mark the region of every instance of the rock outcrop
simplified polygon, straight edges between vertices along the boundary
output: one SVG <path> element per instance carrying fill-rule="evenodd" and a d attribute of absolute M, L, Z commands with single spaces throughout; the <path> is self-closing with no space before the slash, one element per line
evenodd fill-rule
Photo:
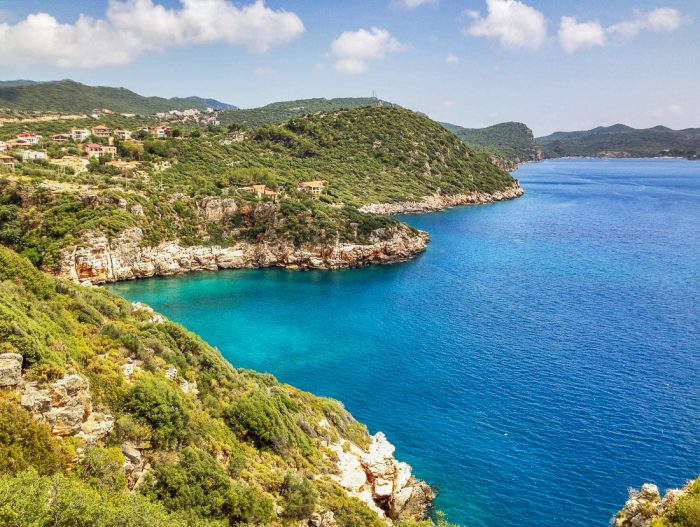
<path fill-rule="evenodd" d="M 368 244 L 338 243 L 331 245 L 307 245 L 296 247 L 290 243 L 256 243 L 240 242 L 230 247 L 214 246 L 194 246 L 184 247 L 175 241 L 162 243 L 157 246 L 143 246 L 143 232 L 138 228 L 127 229 L 112 239 L 101 233 L 87 233 L 79 245 L 62 253 L 59 275 L 79 283 L 98 284 L 145 277 L 172 275 L 195 271 L 266 267 L 283 267 L 295 269 L 338 269 L 403 261 L 425 250 L 429 239 L 426 233 L 415 231 L 405 226 L 398 226 L 389 231 L 375 231 Z M 219 207 L 213 209 L 215 217 L 218 213 Z"/>
<path fill-rule="evenodd" d="M 653 521 L 661 517 L 686 493 L 686 489 L 669 489 L 662 499 L 658 486 L 651 484 L 643 484 L 640 490 L 630 489 L 629 493 L 629 497 L 624 507 L 617 515 L 614 520 L 614 527 L 650 527 Z"/>
<path fill-rule="evenodd" d="M 483 204 L 514 199 L 523 195 L 524 191 L 517 180 L 513 186 L 505 190 L 493 193 L 477 192 L 466 194 L 459 194 L 449 195 L 435 194 L 427 196 L 420 201 L 410 201 L 391 203 L 365 205 L 359 209 L 361 212 L 392 215 L 400 214 L 434 212 L 457 206 Z"/>
<path fill-rule="evenodd" d="M 8 387 L 15 386 L 20 383 L 22 376 L 22 367 L 23 359 L 22 355 L 14 353 L 4 353 L 0 355 L 0 387 Z"/>
<path fill-rule="evenodd" d="M 62 378 L 52 383 L 44 384 L 33 382 L 25 383 L 21 393 L 21 405 L 30 412 L 37 421 L 46 423 L 50 428 L 52 433 L 58 436 L 76 436 L 82 438 L 89 444 L 97 443 L 106 437 L 114 427 L 114 419 L 108 411 L 104 412 L 94 411 L 88 381 L 77 374 L 68 374 Z"/>
<path fill-rule="evenodd" d="M 424 518 L 435 496 L 430 486 L 413 477 L 410 465 L 396 460 L 394 456 L 395 447 L 388 441 L 384 434 L 380 432 L 371 437 L 369 449 L 365 451 L 349 442 L 330 444 L 329 448 L 338 456 L 338 473 L 334 479 L 351 495 L 356 497 L 364 502 L 381 516 L 393 519 L 420 519 Z"/>

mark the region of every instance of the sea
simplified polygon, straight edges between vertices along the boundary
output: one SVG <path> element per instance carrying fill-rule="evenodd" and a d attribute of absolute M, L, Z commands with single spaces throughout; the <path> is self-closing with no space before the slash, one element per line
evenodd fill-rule
<path fill-rule="evenodd" d="M 145 302 L 214 344 L 234 366 L 270 372 L 280 380 L 317 394 L 336 398 L 373 433 L 382 430 L 396 446 L 396 456 L 412 465 L 417 476 L 437 487 L 436 506 L 458 525 L 481 527 L 605 526 L 625 502 L 629 488 L 653 481 L 662 489 L 679 486 L 700 473 L 700 162 L 666 159 L 566 159 L 521 165 L 515 173 L 526 193 L 518 200 L 400 218 L 432 236 L 427 252 L 406 263 L 340 271 L 239 270 L 119 283 L 109 287 L 130 300 Z"/>

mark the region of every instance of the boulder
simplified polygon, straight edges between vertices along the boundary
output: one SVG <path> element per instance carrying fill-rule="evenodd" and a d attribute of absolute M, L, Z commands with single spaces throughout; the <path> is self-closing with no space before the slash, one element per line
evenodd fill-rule
<path fill-rule="evenodd" d="M 308 527 L 337 527 L 337 523 L 335 519 L 333 511 L 328 511 L 323 513 L 313 513 L 309 519 L 307 523 Z"/>
<path fill-rule="evenodd" d="M 6 387 L 15 386 L 21 382 L 23 356 L 15 353 L 4 353 L 0 355 L 0 387 Z"/>

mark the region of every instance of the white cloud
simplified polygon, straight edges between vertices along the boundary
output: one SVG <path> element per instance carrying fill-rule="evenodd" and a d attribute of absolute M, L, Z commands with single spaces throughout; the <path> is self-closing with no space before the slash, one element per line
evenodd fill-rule
<path fill-rule="evenodd" d="M 459 62 L 459 58 L 456 54 L 449 53 L 446 57 L 445 62 L 452 65 L 454 64 L 458 64 Z"/>
<path fill-rule="evenodd" d="M 425 5 L 433 5 L 438 4 L 439 0 L 393 0 L 392 5 L 409 9 L 413 9 Z"/>
<path fill-rule="evenodd" d="M 574 53 L 578 51 L 596 46 L 604 46 L 606 39 L 605 31 L 600 23 L 596 21 L 578 23 L 575 17 L 564 16 L 561 19 L 558 35 L 559 41 L 562 48 L 566 53 Z"/>
<path fill-rule="evenodd" d="M 670 32 L 679 28 L 686 20 L 681 13 L 677 9 L 666 7 L 661 7 L 648 12 L 638 12 L 634 18 L 622 22 L 609 27 L 608 31 L 626 38 L 631 38 L 637 36 L 641 31 L 648 30 L 658 32 Z"/>
<path fill-rule="evenodd" d="M 303 23 L 296 14 L 282 10 L 274 10 L 266 6 L 263 0 L 239 7 L 228 0 L 180 0 L 180 9 L 169 9 L 150 0 L 110 0 L 105 20 L 95 19 L 82 15 L 73 24 L 61 23 L 52 15 L 45 13 L 29 14 L 27 18 L 14 24 L 0 23 L 0 65 L 27 65 L 42 64 L 63 67 L 96 67 L 129 63 L 145 52 L 162 50 L 171 47 L 220 42 L 243 46 L 256 53 L 262 53 L 274 46 L 289 42 L 305 31 Z"/>
<path fill-rule="evenodd" d="M 474 20 L 471 26 L 466 29 L 465 33 L 470 36 L 496 39 L 504 46 L 514 48 L 522 48 L 534 50 L 541 48 L 547 40 L 547 21 L 544 15 L 533 7 L 529 6 L 518 0 L 486 0 L 488 14 L 484 17 L 478 12 L 470 10 L 467 14 Z"/>
<path fill-rule="evenodd" d="M 364 73 L 367 69 L 369 61 L 386 58 L 389 54 L 405 51 L 410 48 L 391 35 L 387 30 L 374 27 L 369 30 L 362 29 L 355 31 L 346 31 L 333 41 L 331 47 L 331 53 L 335 60 L 335 70 L 341 73 L 352 75 Z"/>
<path fill-rule="evenodd" d="M 454 101 L 450 100 L 445 100 L 443 101 L 442 102 L 442 106 L 447 109 L 449 109 L 453 108 L 455 104 Z"/>

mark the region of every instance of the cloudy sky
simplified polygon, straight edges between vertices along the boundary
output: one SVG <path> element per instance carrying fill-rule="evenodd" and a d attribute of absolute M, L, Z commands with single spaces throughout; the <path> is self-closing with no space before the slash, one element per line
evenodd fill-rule
<path fill-rule="evenodd" d="M 50 80 L 68 78 L 91 84 L 123 86 L 146 95 L 212 97 L 247 108 L 275 101 L 307 97 L 376 96 L 450 122 L 474 128 L 512 119 L 527 123 L 539 136 L 557 130 L 574 130 L 620 122 L 640 127 L 662 124 L 676 128 L 700 127 L 700 0 L 236 0 L 0 0 L 0 79 Z"/>

